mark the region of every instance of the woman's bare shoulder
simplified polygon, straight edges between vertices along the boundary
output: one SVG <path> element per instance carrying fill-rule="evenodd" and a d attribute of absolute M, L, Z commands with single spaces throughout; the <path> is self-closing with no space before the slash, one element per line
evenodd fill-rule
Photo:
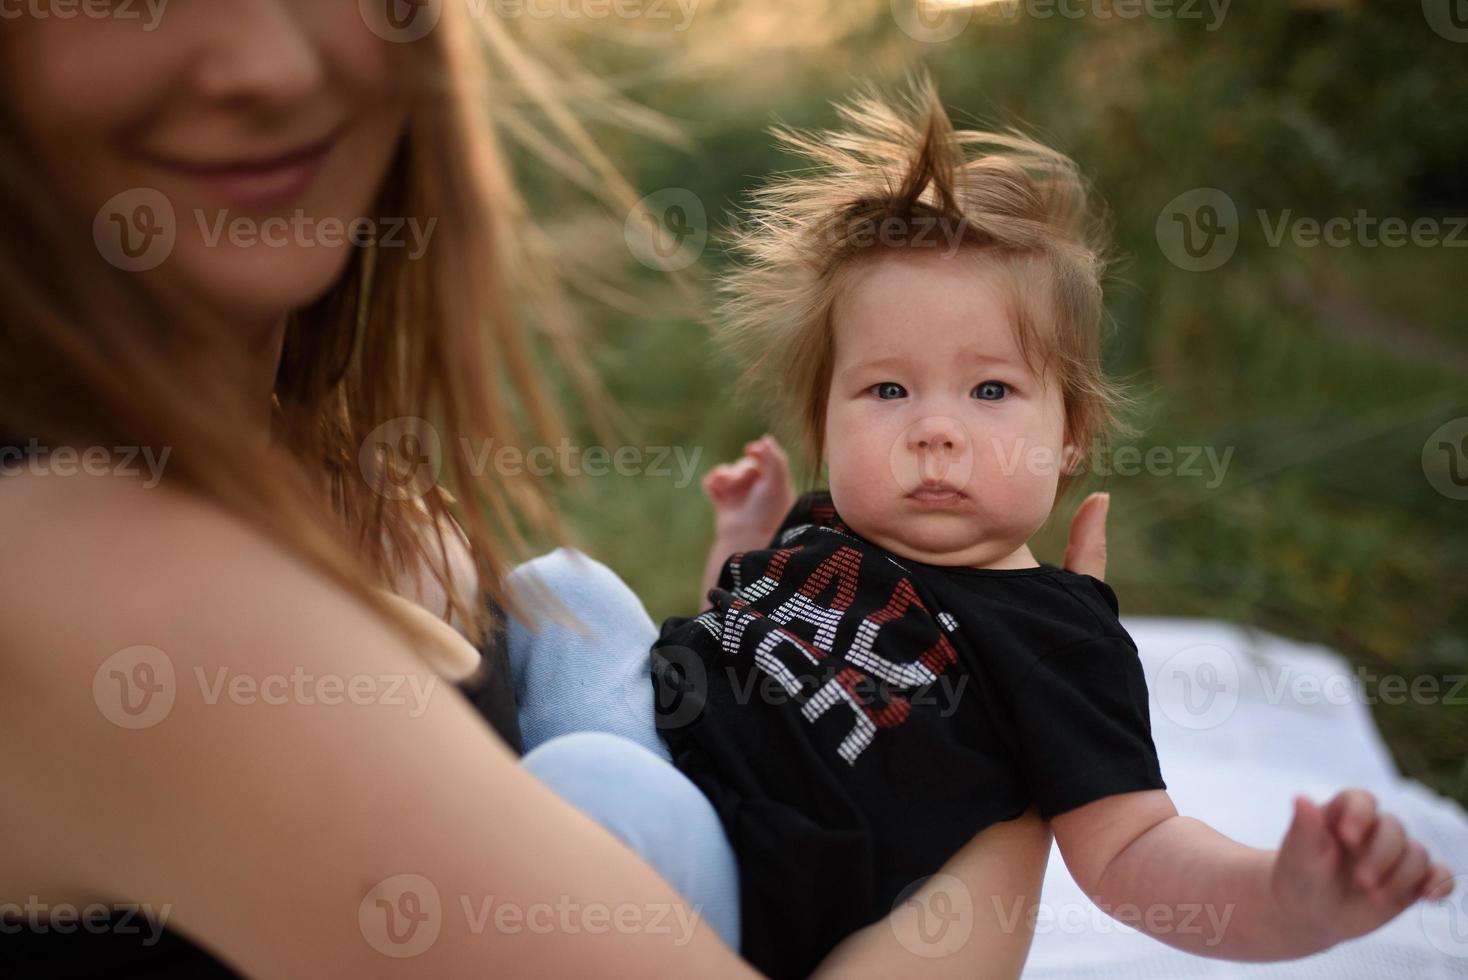
<path fill-rule="evenodd" d="M 231 702 L 262 703 L 273 686 L 296 684 L 296 676 L 349 678 L 358 673 L 419 675 L 426 684 L 432 671 L 400 636 L 354 596 L 252 526 L 195 494 L 110 477 L 24 477 L 0 480 L 0 534 L 8 545 L 0 554 L 0 612 L 8 641 L 0 649 L 0 733 L 35 746 L 28 759 L 62 767 L 96 757 L 97 745 L 118 746 L 117 735 L 150 728 L 148 712 L 163 712 L 162 734 L 216 731 Z M 43 741 L 28 738 L 38 724 L 53 734 Z"/>
<path fill-rule="evenodd" d="M 156 715 L 164 734 L 208 730 L 219 721 L 220 712 L 195 710 L 229 694 L 212 682 L 217 677 L 241 687 L 302 669 L 343 673 L 375 651 L 391 660 L 395 648 L 390 635 L 362 604 L 243 521 L 190 493 L 113 477 L 55 477 L 27 475 L 0 480 L 0 602 L 7 640 L 0 648 L 0 737 L 30 747 L 24 758 L 0 762 L 0 778 L 39 780 L 34 789 L 86 795 L 91 784 L 52 785 L 46 774 L 103 757 L 131 733 L 134 743 Z"/>
<path fill-rule="evenodd" d="M 0 534 L 8 545 L 0 554 L 0 614 L 7 615 L 11 659 L 40 647 L 50 663 L 92 641 L 156 631 L 179 634 L 225 627 L 216 615 L 227 605 L 242 612 L 287 591 L 266 587 L 247 604 L 231 591 L 284 578 L 296 587 L 307 587 L 319 577 L 275 542 L 221 508 L 187 492 L 119 477 L 81 475 L 64 477 L 29 475 L 0 479 Z"/>
<path fill-rule="evenodd" d="M 455 914 L 487 893 L 525 907 L 554 904 L 558 896 L 645 908 L 677 900 L 653 871 L 524 772 L 463 699 L 351 597 L 239 522 L 196 501 L 111 487 L 33 484 L 0 487 L 0 534 L 19 533 L 18 546 L 0 558 L 0 601 L 23 638 L 0 653 L 0 740 L 21 749 L 0 754 L 0 821 L 29 854 L 0 853 L 0 882 L 65 881 L 73 891 L 172 908 L 170 920 L 251 976 L 457 975 L 505 972 L 561 976 L 597 969 L 610 976 L 746 975 L 703 927 L 685 944 L 648 932 L 531 936 L 476 929 Z M 424 948 L 403 953 L 381 920 L 407 889 L 445 914 Z"/>

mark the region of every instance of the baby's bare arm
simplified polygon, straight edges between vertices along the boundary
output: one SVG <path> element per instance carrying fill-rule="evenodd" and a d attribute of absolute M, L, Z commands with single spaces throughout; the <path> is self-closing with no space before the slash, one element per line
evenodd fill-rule
<path fill-rule="evenodd" d="M 1229 839 L 1198 820 L 1180 816 L 1165 791 L 1151 791 L 1111 796 L 1054 818 L 1051 825 L 1067 865 L 1076 881 L 1102 910 L 1172 946 L 1200 955 L 1237 960 L 1281 960 L 1307 955 L 1374 930 L 1423 897 L 1444 897 L 1450 889 L 1450 871 L 1431 862 L 1422 846 L 1406 836 L 1396 818 L 1376 812 L 1374 799 L 1362 790 L 1346 790 L 1324 807 L 1298 799 L 1293 822 L 1278 851 L 1255 849 Z"/>
<path fill-rule="evenodd" d="M 1068 868 L 1079 885 L 1102 910 L 1172 946 L 1200 955 L 1249 960 L 1280 959 L 1303 955 L 1326 946 L 1282 922 L 1269 885 L 1274 853 L 1244 846 L 1225 837 L 1201 822 L 1180 816 L 1165 791 L 1149 791 L 1108 797 L 1055 818 L 1051 823 Z"/>

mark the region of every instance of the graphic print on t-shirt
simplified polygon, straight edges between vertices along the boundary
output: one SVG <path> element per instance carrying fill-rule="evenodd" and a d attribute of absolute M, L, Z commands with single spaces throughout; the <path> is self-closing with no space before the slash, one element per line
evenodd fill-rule
<path fill-rule="evenodd" d="M 745 554 L 733 555 L 726 568 L 734 588 L 713 592 L 715 607 L 694 620 L 714 637 L 731 664 L 747 657 L 801 706 L 801 716 L 813 723 L 832 710 L 850 711 L 851 727 L 835 750 L 846 763 L 853 765 L 881 731 L 902 725 L 913 708 L 911 692 L 934 684 L 957 663 L 957 654 L 947 634 L 957 629 L 957 621 L 945 612 L 935 617 L 918 596 L 909 576 L 863 576 L 863 561 L 881 560 L 847 545 L 821 557 L 819 549 L 789 547 L 759 554 L 770 556 L 755 581 L 741 584 Z M 917 656 L 894 660 L 880 651 L 917 651 Z M 801 554 L 820 557 L 814 568 L 800 563 Z M 789 595 L 771 608 L 766 600 L 778 593 Z M 851 608 L 860 593 L 864 612 Z M 873 585 L 882 588 L 885 594 L 872 595 Z M 900 632 L 901 643 L 885 638 Z M 796 527 L 787 538 L 808 529 Z"/>

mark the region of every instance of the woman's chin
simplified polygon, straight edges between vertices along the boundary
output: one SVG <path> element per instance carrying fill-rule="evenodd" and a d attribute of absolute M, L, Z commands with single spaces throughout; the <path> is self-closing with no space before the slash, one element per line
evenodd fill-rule
<path fill-rule="evenodd" d="M 191 252 L 180 248 L 170 259 L 168 271 L 177 276 L 190 294 L 201 297 L 210 307 L 232 310 L 236 315 L 255 316 L 277 314 L 307 306 L 321 297 L 337 282 L 351 256 L 351 246 L 304 248 L 293 247 L 275 248 L 266 247 L 220 249 L 201 246 Z"/>

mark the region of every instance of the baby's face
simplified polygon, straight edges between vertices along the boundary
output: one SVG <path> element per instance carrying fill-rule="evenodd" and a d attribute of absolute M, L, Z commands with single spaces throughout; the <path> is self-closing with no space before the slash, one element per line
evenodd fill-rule
<path fill-rule="evenodd" d="M 1036 565 L 1026 543 L 1049 515 L 1068 450 L 1062 397 L 1055 381 L 1034 377 L 1020 355 L 1011 305 L 996 272 L 978 254 L 967 250 L 946 255 L 932 249 L 887 254 L 856 269 L 832 312 L 835 351 L 825 433 L 830 489 L 838 513 L 856 532 L 897 555 L 936 565 L 1004 568 Z"/>

